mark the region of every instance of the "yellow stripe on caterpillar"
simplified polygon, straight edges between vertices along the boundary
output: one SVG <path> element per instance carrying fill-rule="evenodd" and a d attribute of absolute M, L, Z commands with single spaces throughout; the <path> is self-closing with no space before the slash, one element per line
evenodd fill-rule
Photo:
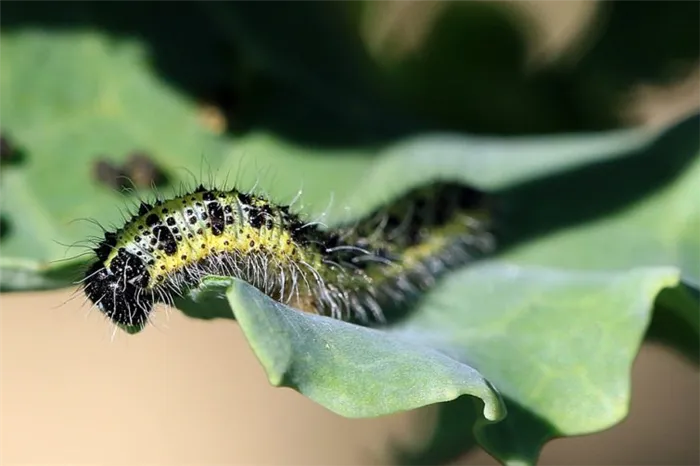
<path fill-rule="evenodd" d="M 384 308 L 398 306 L 430 287 L 439 275 L 493 249 L 489 215 L 475 191 L 457 184 L 441 183 L 429 188 L 421 188 L 374 212 L 363 220 L 329 230 L 305 221 L 286 206 L 277 205 L 262 197 L 234 190 L 206 189 L 201 185 L 192 192 L 151 205 L 142 203 L 137 213 L 119 230 L 107 233 L 95 249 L 97 259 L 90 267 L 83 282 L 86 295 L 112 321 L 123 327 L 140 329 L 146 324 L 156 303 L 172 304 L 175 294 L 181 294 L 209 275 L 233 276 L 247 281 L 274 299 L 300 309 L 339 318 L 382 319 Z"/>

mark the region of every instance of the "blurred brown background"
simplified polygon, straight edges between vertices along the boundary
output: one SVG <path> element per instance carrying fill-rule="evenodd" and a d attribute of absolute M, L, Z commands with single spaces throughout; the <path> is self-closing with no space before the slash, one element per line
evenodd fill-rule
<path fill-rule="evenodd" d="M 88 315 L 81 296 L 62 306 L 73 290 L 46 293 L 0 295 L 1 382 L 0 462 L 5 465 L 34 464 L 155 464 L 383 464 L 388 441 L 410 444 L 421 439 L 420 433 L 432 422 L 432 409 L 369 420 L 349 420 L 338 417 L 290 390 L 272 388 L 234 321 L 193 321 L 176 312 L 158 318 L 159 325 L 133 337 L 120 333 L 111 341 L 110 326 L 95 310 Z M 698 464 L 700 430 L 698 369 L 656 346 L 644 348 L 634 369 L 631 414 L 620 426 L 593 436 L 554 441 L 545 448 L 541 464 Z M 576 40 L 576 34 L 590 14 L 593 2 L 527 2 L 527 7 L 539 26 L 532 38 L 533 62 L 559 53 Z M 629 118 L 651 124 L 663 123 L 700 107 L 698 74 L 668 89 L 641 88 L 630 93 Z M 478 451 L 463 459 L 464 464 L 496 464 L 485 452 Z"/>
<path fill-rule="evenodd" d="M 383 464 L 386 444 L 391 440 L 409 444 L 420 439 L 420 425 L 432 420 L 430 409 L 371 420 L 349 420 L 336 416 L 291 390 L 272 388 L 234 321 L 193 321 L 174 311 L 169 319 L 159 315 L 159 328 L 151 327 L 134 337 L 119 332 L 111 342 L 110 326 L 96 310 L 88 313 L 88 305 L 81 307 L 82 296 L 59 308 L 55 308 L 71 296 L 71 291 L 45 293 L 1 295 L 0 461 L 4 465 L 34 464 L 151 465 L 204 464 Z M 698 464 L 700 388 L 697 369 L 659 348 L 645 348 L 634 370 L 631 416 L 620 426 L 593 436 L 554 441 L 545 448 L 541 464 Z M 464 458 L 465 464 L 497 464 L 482 451 Z"/>

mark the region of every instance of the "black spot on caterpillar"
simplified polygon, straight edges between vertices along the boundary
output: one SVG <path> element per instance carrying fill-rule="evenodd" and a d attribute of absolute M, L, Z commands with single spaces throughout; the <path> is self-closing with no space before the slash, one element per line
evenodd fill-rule
<path fill-rule="evenodd" d="M 106 233 L 94 250 L 97 260 L 90 266 L 82 283 L 88 299 L 116 324 L 126 329 L 140 329 L 148 323 L 155 303 L 173 304 L 174 296 L 183 293 L 209 275 L 232 276 L 246 281 L 274 299 L 303 311 L 366 322 L 381 321 L 386 310 L 399 307 L 429 289 L 440 275 L 492 250 L 494 242 L 490 229 L 490 217 L 480 193 L 459 184 L 442 183 L 412 191 L 400 199 L 373 212 L 362 220 L 330 229 L 308 222 L 285 206 L 276 205 L 263 197 L 234 190 L 207 189 L 201 186 L 181 196 L 140 206 L 137 213 L 119 230 Z"/>

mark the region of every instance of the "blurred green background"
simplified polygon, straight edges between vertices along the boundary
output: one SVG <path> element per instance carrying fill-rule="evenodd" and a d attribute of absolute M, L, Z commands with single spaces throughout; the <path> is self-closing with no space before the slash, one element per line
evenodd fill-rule
<path fill-rule="evenodd" d="M 69 287 L 84 263 L 85 241 L 102 234 L 94 220 L 108 228 L 122 223 L 126 210 L 151 191 L 129 192 L 114 188 L 122 182 L 96 173 L 98 160 L 120 167 L 137 152 L 146 154 L 168 181 L 157 189 L 168 194 L 201 178 L 258 187 L 278 201 L 289 201 L 301 189 L 306 210 L 335 220 L 356 217 L 416 183 L 452 176 L 496 195 L 505 228 L 500 257 L 510 264 L 597 272 L 663 266 L 676 267 L 685 283 L 646 299 L 655 309 L 646 338 L 667 344 L 697 362 L 697 290 L 700 279 L 700 210 L 698 206 L 699 2 L 197 2 L 4 2 L 0 10 L 0 128 L 4 140 L 0 192 L 0 285 L 5 292 Z M 8 394 L 2 404 L 55 406 L 75 395 L 36 393 L 25 396 L 21 387 L 57 383 L 48 368 L 51 344 L 65 345 L 68 358 L 97 343 L 63 340 L 86 322 L 46 311 L 52 304 L 5 306 L 7 295 L 3 295 L 3 335 L 12 335 L 2 353 L 9 353 Z M 38 416 L 61 422 L 65 415 L 53 417 L 17 412 L 2 428 L 16 431 L 9 462 L 96 459 L 86 454 L 29 452 L 21 426 Z M 657 458 L 663 462 L 694 464 L 692 439 L 666 451 L 661 438 Z M 440 435 L 424 461 L 452 460 L 461 455 L 464 442 L 442 444 Z M 124 384 L 133 368 L 133 353 L 123 347 L 107 357 L 124 376 L 104 386 Z M 33 332 L 44 337 L 43 361 L 25 354 Z M 94 369 L 95 361 L 64 369 L 88 385 L 101 383 L 80 374 Z M 117 439 L 127 435 L 129 424 L 125 417 L 122 429 L 111 432 Z M 183 399 L 194 403 L 183 381 L 178 381 Z M 157 385 L 164 379 L 143 379 L 144 385 Z M 686 434 L 697 432 L 697 422 L 687 425 Z M 67 431 L 80 433 L 86 425 L 76 424 Z M 151 449 L 148 458 L 166 461 Z M 215 345 L 229 347 L 224 335 Z M 144 413 L 161 418 L 144 404 Z M 106 463 L 130 457 L 114 455 Z"/>

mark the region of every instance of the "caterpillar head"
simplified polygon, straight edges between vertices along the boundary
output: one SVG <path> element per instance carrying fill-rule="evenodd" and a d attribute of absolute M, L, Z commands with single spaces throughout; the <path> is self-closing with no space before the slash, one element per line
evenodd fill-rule
<path fill-rule="evenodd" d="M 140 330 L 146 325 L 154 304 L 153 294 L 145 288 L 149 281 L 149 274 L 142 261 L 121 248 L 118 253 L 107 266 L 101 259 L 94 263 L 87 272 L 84 282 L 84 290 L 86 295 L 94 305 L 114 323 L 128 332 L 132 333 Z"/>

